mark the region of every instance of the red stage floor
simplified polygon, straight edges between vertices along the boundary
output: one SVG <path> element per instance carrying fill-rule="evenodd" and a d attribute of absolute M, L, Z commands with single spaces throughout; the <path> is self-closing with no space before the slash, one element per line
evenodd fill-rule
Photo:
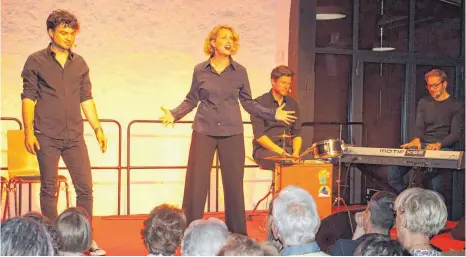
<path fill-rule="evenodd" d="M 131 215 L 129 216 L 118 216 L 94 217 L 94 237 L 100 246 L 106 250 L 108 255 L 137 255 L 141 256 L 149 254 L 144 246 L 140 235 L 140 231 L 143 221 L 147 215 Z M 247 222 L 248 233 L 250 237 L 262 241 L 266 239 L 266 231 L 264 230 L 265 220 L 267 213 L 266 211 L 259 211 L 252 216 L 252 220 Z M 465 246 L 465 242 L 451 239 L 449 233 L 436 236 L 432 239 L 432 243 L 445 251 L 452 250 L 462 250 Z M 205 217 L 214 217 L 224 219 L 223 213 L 207 213 Z M 448 227 L 454 226 L 454 223 L 449 222 Z M 361 208 L 361 205 L 356 207 L 349 207 L 353 209 Z"/>
<path fill-rule="evenodd" d="M 100 246 L 106 250 L 108 255 L 147 255 L 148 253 L 143 243 L 140 233 L 143 221 L 148 215 L 131 215 L 129 216 L 118 216 L 94 217 L 93 221 L 94 233 L 94 237 Z M 251 221 L 247 221 L 247 226 L 249 237 L 262 241 L 266 239 L 266 233 L 264 228 L 267 212 L 263 211 L 256 211 Z M 215 217 L 224 220 L 224 213 L 207 213 L 204 217 Z"/>

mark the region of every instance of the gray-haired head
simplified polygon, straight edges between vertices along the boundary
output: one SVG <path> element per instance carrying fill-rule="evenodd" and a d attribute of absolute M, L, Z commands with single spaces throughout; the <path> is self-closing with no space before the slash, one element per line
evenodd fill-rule
<path fill-rule="evenodd" d="M 354 252 L 354 256 L 410 256 L 411 254 L 396 240 L 392 240 L 389 236 L 381 234 L 374 233 L 367 236 L 359 245 Z"/>
<path fill-rule="evenodd" d="M 229 233 L 227 228 L 224 222 L 218 219 L 214 218 L 210 218 L 206 220 L 197 220 L 192 222 L 185 231 L 183 239 L 181 245 L 181 254 L 184 256 L 215 256 L 219 251 L 225 244 L 227 240 Z"/>
<path fill-rule="evenodd" d="M 284 245 L 296 245 L 308 243 L 315 241 L 315 237 L 320 225 L 320 220 L 315 202 L 311 195 L 305 190 L 297 186 L 286 186 L 274 200 L 273 213 L 273 223 L 276 228 L 280 239 Z"/>
<path fill-rule="evenodd" d="M 370 212 L 370 220 L 373 226 L 386 230 L 387 232 L 393 227 L 395 222 L 394 202 L 397 196 L 389 192 L 380 191 L 373 195 L 368 205 L 368 209 Z"/>
<path fill-rule="evenodd" d="M 58 216 L 55 222 L 56 229 L 61 232 L 63 244 L 59 251 L 66 252 L 82 252 L 89 249 L 91 244 L 92 236 L 92 232 L 90 223 L 87 215 L 85 211 L 80 208 L 73 207 L 66 210 Z"/>
<path fill-rule="evenodd" d="M 283 249 L 283 246 L 279 239 L 274 236 L 272 227 L 273 219 L 273 199 L 269 204 L 269 211 L 268 215 L 266 219 L 266 227 L 267 237 L 267 241 L 271 243 L 277 251 L 281 251 L 279 250 Z"/>
<path fill-rule="evenodd" d="M 443 197 L 438 193 L 430 190 L 419 188 L 410 188 L 403 191 L 397 198 L 395 202 L 395 209 L 400 217 L 399 218 L 400 224 L 397 223 L 397 227 L 400 226 L 408 231 L 412 233 L 419 233 L 424 234 L 430 237 L 437 234 L 445 225 L 447 218 L 447 209 Z"/>
<path fill-rule="evenodd" d="M 22 216 L 22 217 L 35 221 L 44 226 L 50 237 L 53 245 L 55 254 L 59 254 L 59 250 L 62 246 L 62 238 L 61 234 L 53 225 L 49 220 L 49 219 L 38 212 L 29 212 Z"/>
<path fill-rule="evenodd" d="M 21 217 L 16 217 L 5 220 L 1 224 L 1 256 L 54 256 L 54 250 L 51 239 L 44 226 L 35 221 Z"/>

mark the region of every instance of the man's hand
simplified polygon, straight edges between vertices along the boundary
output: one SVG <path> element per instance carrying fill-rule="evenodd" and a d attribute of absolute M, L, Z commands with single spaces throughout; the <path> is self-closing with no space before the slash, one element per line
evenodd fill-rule
<path fill-rule="evenodd" d="M 38 141 L 36 137 L 33 132 L 25 132 L 25 146 L 28 152 L 35 155 L 36 153 L 35 149 L 40 150 L 40 146 Z"/>
<path fill-rule="evenodd" d="M 98 128 L 95 130 L 96 138 L 100 147 L 101 152 L 104 153 L 106 152 L 107 146 L 107 140 L 104 134 L 102 129 L 100 128 Z"/>
<path fill-rule="evenodd" d="M 401 145 L 400 147 L 404 149 L 415 148 L 417 148 L 419 151 L 421 148 L 421 143 L 419 138 L 416 138 L 414 139 L 410 142 L 406 144 Z"/>
<path fill-rule="evenodd" d="M 359 212 L 355 214 L 355 218 L 357 226 L 356 227 L 355 231 L 354 231 L 352 239 L 355 240 L 359 238 L 367 233 L 364 228 L 364 221 L 366 218 L 367 213 L 364 210 L 363 212 Z"/>
<path fill-rule="evenodd" d="M 294 122 L 297 118 L 296 116 L 290 115 L 295 113 L 295 111 L 287 111 L 283 110 L 285 104 L 282 104 L 282 105 L 278 107 L 276 111 L 275 118 L 277 120 L 282 121 L 289 125 Z"/>
<path fill-rule="evenodd" d="M 363 227 L 363 222 L 365 218 L 366 212 L 364 211 L 360 212 L 357 212 L 355 215 L 355 219 L 357 226 Z"/>
<path fill-rule="evenodd" d="M 433 143 L 431 144 L 430 144 L 426 146 L 426 150 L 440 150 L 441 148 L 441 143 Z"/>
<path fill-rule="evenodd" d="M 161 107 L 161 108 L 164 113 L 165 114 L 158 118 L 163 121 L 162 122 L 162 123 L 164 127 L 169 126 L 167 125 L 172 124 L 172 127 L 174 127 L 174 122 L 175 120 L 173 116 L 169 110 L 164 107 Z"/>
<path fill-rule="evenodd" d="M 276 152 L 276 153 L 281 155 L 283 156 L 289 157 L 293 156 L 291 155 L 285 150 L 281 148 L 280 148 L 274 152 Z"/>

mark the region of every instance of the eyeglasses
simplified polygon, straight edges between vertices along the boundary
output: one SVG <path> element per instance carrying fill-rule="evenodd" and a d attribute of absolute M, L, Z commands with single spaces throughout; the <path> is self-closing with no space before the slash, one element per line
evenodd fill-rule
<path fill-rule="evenodd" d="M 444 83 L 444 81 L 442 81 L 436 84 L 434 84 L 428 85 L 427 83 L 426 87 L 429 88 L 437 89 L 438 87 Z"/>

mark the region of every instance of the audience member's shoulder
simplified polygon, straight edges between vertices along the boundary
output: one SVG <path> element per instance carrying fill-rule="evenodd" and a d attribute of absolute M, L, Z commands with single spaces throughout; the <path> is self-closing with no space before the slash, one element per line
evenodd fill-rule
<path fill-rule="evenodd" d="M 320 252 L 308 253 L 300 255 L 302 256 L 331 256 L 322 251 L 318 251 Z"/>
<path fill-rule="evenodd" d="M 444 252 L 441 253 L 445 256 L 465 256 L 465 251 L 464 249 L 462 250 L 452 250 Z"/>
<path fill-rule="evenodd" d="M 343 256 L 352 255 L 352 253 L 359 243 L 359 242 L 354 240 L 348 239 L 338 239 L 335 243 L 331 250 L 330 254 L 333 256 Z M 350 253 L 351 251 L 351 255 Z"/>

